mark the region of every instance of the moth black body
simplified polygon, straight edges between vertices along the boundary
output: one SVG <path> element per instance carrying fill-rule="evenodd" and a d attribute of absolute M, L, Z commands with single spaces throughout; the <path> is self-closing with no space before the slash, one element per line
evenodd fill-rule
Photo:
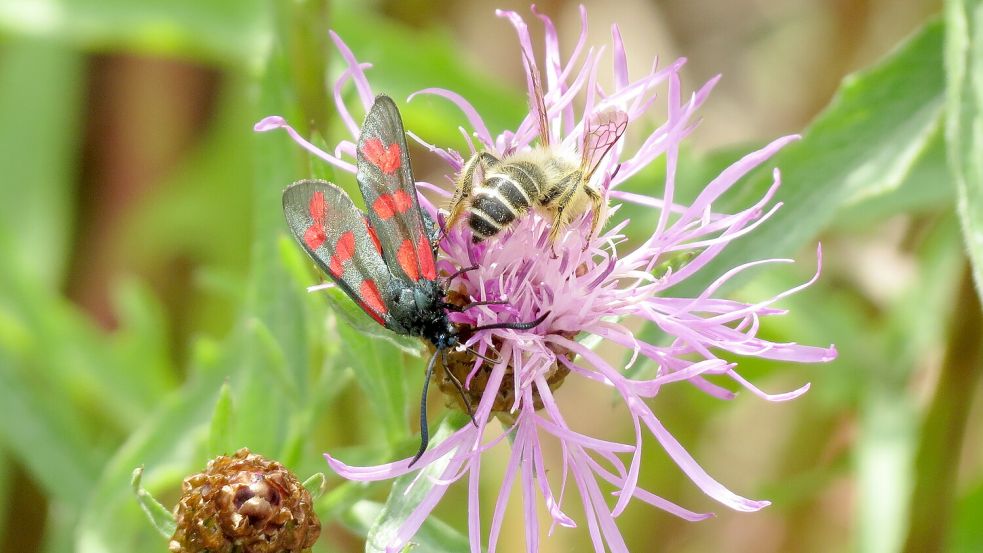
<path fill-rule="evenodd" d="M 399 111 L 390 97 L 379 95 L 367 114 L 357 143 L 356 178 L 366 205 L 366 212 L 356 208 L 348 194 L 332 183 L 321 180 L 303 180 L 290 185 L 283 193 L 284 214 L 291 232 L 315 263 L 373 319 L 396 333 L 423 338 L 431 343 L 436 351 L 427 365 L 421 403 L 421 446 L 409 465 L 414 464 L 425 451 L 429 440 L 426 412 L 427 391 L 437 357 L 460 344 L 457 330 L 448 317 L 448 310 L 459 311 L 495 302 L 477 302 L 461 307 L 446 302 L 447 283 L 465 269 L 447 279 L 438 278 L 434 247 L 435 225 L 420 209 Z M 476 327 L 472 331 L 498 328 L 531 329 L 546 319 L 548 312 L 532 322 L 500 323 Z M 461 384 L 455 381 L 457 387 L 466 401 Z"/>

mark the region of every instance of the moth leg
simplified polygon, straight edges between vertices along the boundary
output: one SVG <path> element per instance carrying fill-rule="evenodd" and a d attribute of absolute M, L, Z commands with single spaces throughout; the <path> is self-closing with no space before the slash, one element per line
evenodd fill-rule
<path fill-rule="evenodd" d="M 480 267 L 477 265 L 472 265 L 472 266 L 460 269 L 454 273 L 449 276 L 446 280 L 444 285 L 445 287 L 449 286 L 452 281 L 459 276 L 471 271 L 476 270 Z"/>
<path fill-rule="evenodd" d="M 479 426 L 474 417 L 474 412 L 470 401 L 461 382 L 449 369 L 447 365 L 446 350 L 441 350 L 441 360 L 444 367 L 444 371 L 456 388 L 465 406 L 472 423 L 477 429 Z"/>
<path fill-rule="evenodd" d="M 507 300 L 484 300 L 482 301 L 477 301 L 469 303 L 461 308 L 463 312 L 474 307 L 486 305 L 505 305 L 510 302 Z"/>

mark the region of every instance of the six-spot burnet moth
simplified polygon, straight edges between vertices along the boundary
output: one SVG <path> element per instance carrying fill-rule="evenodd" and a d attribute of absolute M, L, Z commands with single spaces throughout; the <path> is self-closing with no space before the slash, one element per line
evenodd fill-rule
<path fill-rule="evenodd" d="M 366 116 L 357 145 L 356 178 L 366 204 L 366 213 L 359 210 L 345 191 L 330 182 L 319 180 L 302 180 L 290 185 L 283 193 L 283 210 L 291 232 L 315 263 L 375 321 L 396 333 L 421 337 L 431 342 L 436 350 L 427 365 L 420 408 L 421 426 L 421 445 L 410 466 L 425 452 L 428 442 L 426 411 L 427 390 L 437 356 L 459 344 L 457 331 L 446 315 L 448 310 L 460 311 L 478 305 L 502 302 L 475 302 L 462 307 L 445 302 L 446 285 L 454 276 L 438 280 L 435 255 L 427 223 L 419 206 L 400 114 L 392 98 L 379 94 Z M 476 327 L 472 331 L 506 328 L 523 330 L 535 327 L 547 317 L 547 312 L 532 322 L 499 323 Z"/>

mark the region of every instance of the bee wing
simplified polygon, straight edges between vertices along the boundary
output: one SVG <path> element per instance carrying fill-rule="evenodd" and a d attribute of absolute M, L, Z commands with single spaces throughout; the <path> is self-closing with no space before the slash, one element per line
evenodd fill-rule
<path fill-rule="evenodd" d="M 392 98 L 379 94 L 367 115 L 357 144 L 357 170 L 356 177 L 365 201 L 371 227 L 376 231 L 384 260 L 392 274 L 405 277 L 411 283 L 423 278 L 431 280 L 436 279 L 435 260 L 430 240 L 419 204 L 400 114 Z"/>
<path fill-rule="evenodd" d="M 626 112 L 614 108 L 595 113 L 585 125 L 583 142 L 581 150 L 582 154 L 581 167 L 585 172 L 585 180 L 589 180 L 605 156 L 613 147 L 625 132 L 628 124 L 628 117 Z"/>
<path fill-rule="evenodd" d="M 550 145 L 549 130 L 549 125 L 543 87 L 540 73 L 534 61 L 533 61 L 523 49 L 523 61 L 526 66 L 527 72 L 531 77 L 530 104 L 537 113 L 541 146 L 547 149 Z"/>
<path fill-rule="evenodd" d="M 378 240 L 364 213 L 357 209 L 348 194 L 332 183 L 321 180 L 303 180 L 292 184 L 283 192 L 283 210 L 291 233 L 317 265 L 369 315 L 380 324 L 389 327 L 392 320 L 385 292 L 390 289 L 391 274 L 382 256 Z"/>

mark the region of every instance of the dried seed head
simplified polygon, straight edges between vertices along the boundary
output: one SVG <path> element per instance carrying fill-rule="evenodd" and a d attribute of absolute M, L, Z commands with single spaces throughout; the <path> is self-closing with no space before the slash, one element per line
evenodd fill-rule
<path fill-rule="evenodd" d="M 484 360 L 475 372 L 477 358 L 472 352 L 465 351 L 449 351 L 446 356 L 447 365 L 439 355 L 435 365 L 436 381 L 444 395 L 448 406 L 468 411 L 457 385 L 452 378 L 460 383 L 472 408 L 476 408 L 486 390 L 486 386 L 493 369 L 492 364 Z M 497 392 L 491 411 L 495 415 L 508 420 L 515 400 L 515 385 L 514 370 L 511 364 L 506 367 L 504 376 Z M 561 386 L 570 370 L 564 365 L 557 362 L 547 371 L 546 378 L 550 390 L 556 390 Z M 543 405 L 538 390 L 533 390 L 533 403 L 536 410 L 542 409 Z M 572 361 L 574 354 L 556 346 L 554 353 L 558 356 L 565 356 Z M 469 332 L 467 328 L 461 326 L 460 330 L 463 336 Z M 473 370 L 474 374 L 468 385 L 468 376 Z M 565 337 L 572 338 L 568 333 L 562 333 Z M 494 352 L 487 355 L 494 358 Z M 496 340 L 495 346 L 501 346 Z"/>
<path fill-rule="evenodd" d="M 205 472 L 187 476 L 182 485 L 182 496 L 175 510 L 177 528 L 169 544 L 172 553 L 298 553 L 307 552 L 320 535 L 320 523 L 313 511 L 312 498 L 297 478 L 278 462 L 270 461 L 243 448 L 230 457 L 220 456 L 209 462 Z"/>

